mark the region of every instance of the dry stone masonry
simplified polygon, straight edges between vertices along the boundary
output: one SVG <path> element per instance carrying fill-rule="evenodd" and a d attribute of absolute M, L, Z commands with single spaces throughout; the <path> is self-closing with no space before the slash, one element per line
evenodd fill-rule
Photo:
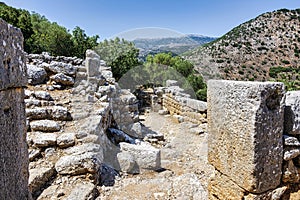
<path fill-rule="evenodd" d="M 26 142 L 26 134 L 24 94 L 24 88 L 27 84 L 25 58 L 23 50 L 23 37 L 21 31 L 18 29 L 13 27 L 0 19 L 0 68 L 0 139 L 0 195 L 0 199 L 32 199 L 28 187 L 28 154 Z"/>
<path fill-rule="evenodd" d="M 142 141 L 143 137 L 148 133 L 141 125 L 139 121 L 137 101 L 136 97 L 128 91 L 120 89 L 112 75 L 111 68 L 106 65 L 94 51 L 88 50 L 84 61 L 78 58 L 54 57 L 46 53 L 39 55 L 28 55 L 28 63 L 30 67 L 28 71 L 30 82 L 25 94 L 27 125 L 27 142 L 29 146 L 29 158 L 30 162 L 29 169 L 30 174 L 29 181 L 29 187 L 34 197 L 38 199 L 48 199 L 52 197 L 64 199 L 95 199 L 98 195 L 96 187 L 100 185 L 113 185 L 115 177 L 118 176 L 118 172 L 133 173 L 142 173 L 146 170 L 156 170 L 160 168 L 160 150 L 153 147 L 148 143 Z M 125 131 L 120 134 L 114 134 L 114 129 L 118 131 Z M 120 135 L 131 140 L 124 140 Z M 133 141 L 129 145 L 128 141 Z"/>
<path fill-rule="evenodd" d="M 299 105 L 300 96 L 298 91 L 290 92 L 285 93 L 284 87 L 283 83 L 259 82 L 218 81 L 212 80 L 208 82 L 208 130 L 209 134 L 208 145 L 208 159 L 215 169 L 215 173 L 211 178 L 209 184 L 209 199 L 264 199 L 268 200 L 281 199 L 289 199 L 290 194 L 299 190 L 299 178 L 300 166 L 298 161 L 300 153 L 299 145 L 298 128 Z"/>

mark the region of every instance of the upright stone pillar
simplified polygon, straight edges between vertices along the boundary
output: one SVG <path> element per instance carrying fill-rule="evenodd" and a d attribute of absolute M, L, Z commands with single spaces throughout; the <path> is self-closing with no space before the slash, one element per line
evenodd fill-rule
<path fill-rule="evenodd" d="M 0 100 L 0 189 L 0 199 L 30 199 L 31 195 L 28 189 L 28 153 L 26 139 L 26 118 L 25 114 L 24 91 L 23 87 L 27 85 L 26 70 L 25 59 L 23 51 L 23 37 L 21 31 L 11 26 L 1 19 L 0 20 Z"/>
<path fill-rule="evenodd" d="M 260 194 L 276 188 L 280 183 L 282 171 L 283 141 L 282 143 L 284 111 L 284 101 L 285 93 L 283 83 L 265 82 L 245 82 L 218 80 L 212 80 L 208 82 L 208 130 L 209 134 L 208 145 L 208 157 L 209 161 L 215 168 L 215 175 L 211 180 L 209 184 L 209 193 L 210 199 L 243 199 L 246 194 Z"/>

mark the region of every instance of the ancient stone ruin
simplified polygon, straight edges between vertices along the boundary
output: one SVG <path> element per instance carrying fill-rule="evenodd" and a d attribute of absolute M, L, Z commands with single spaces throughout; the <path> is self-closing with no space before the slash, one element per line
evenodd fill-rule
<path fill-rule="evenodd" d="M 163 192 L 154 191 L 149 197 L 156 199 L 178 199 L 182 198 L 207 199 L 298 199 L 291 194 L 299 190 L 300 174 L 300 142 L 299 142 L 300 91 L 286 92 L 282 83 L 258 82 L 208 81 L 208 103 L 193 99 L 180 88 L 174 80 L 167 81 L 166 87 L 153 88 L 146 96 L 152 110 L 162 116 L 170 116 L 178 124 L 182 124 L 178 131 L 183 131 L 180 139 L 184 140 L 189 137 L 197 138 L 200 134 L 208 136 L 208 164 L 207 159 L 206 138 L 202 144 L 205 158 L 193 155 L 202 161 L 192 165 L 186 165 L 191 157 L 178 158 L 176 165 L 187 167 L 203 164 L 202 168 L 211 168 L 214 172 L 205 169 L 200 171 L 187 170 L 186 174 L 179 170 L 180 176 L 161 167 L 168 161 L 161 159 L 171 155 L 178 156 L 175 151 L 179 142 L 175 140 L 173 149 L 165 143 L 163 134 L 151 130 L 140 122 L 140 98 L 129 91 L 119 87 L 114 78 L 110 67 L 93 51 L 87 50 L 85 60 L 61 56 L 52 56 L 47 53 L 26 55 L 22 52 L 22 36 L 21 32 L 0 20 L 1 34 L 0 96 L 1 137 L 0 146 L 1 164 L 0 199 L 100 199 L 106 195 L 98 193 L 114 185 L 121 173 L 128 175 L 145 174 L 149 177 L 149 171 L 162 172 L 157 179 L 151 179 L 149 186 L 159 185 L 167 190 Z M 130 180 L 129 185 L 133 183 L 137 186 L 143 182 L 139 180 Z M 194 147 L 193 154 L 200 154 L 199 149 Z M 160 148 L 164 145 L 166 150 L 163 156 Z M 116 192 L 123 191 L 121 186 Z M 103 190 L 98 189 L 103 186 Z"/>
<path fill-rule="evenodd" d="M 0 188 L 0 199 L 32 199 L 27 185 L 28 181 L 28 154 L 26 142 L 25 107 L 24 100 L 24 88 L 27 84 L 25 59 L 23 51 L 23 39 L 21 31 L 13 27 L 0 19 L 0 47 L 1 45 L 0 52 L 0 128 L 1 132 L 0 137 Z"/>
<path fill-rule="evenodd" d="M 209 147 L 208 158 L 209 162 L 214 166 L 215 171 L 209 183 L 209 199 L 289 199 L 290 193 L 299 191 L 299 175 L 300 170 L 299 160 L 299 140 L 298 136 L 299 132 L 298 128 L 299 124 L 298 118 L 299 114 L 299 91 L 285 92 L 283 83 L 259 82 L 213 81 L 208 81 L 208 126 L 209 138 L 208 143 Z"/>

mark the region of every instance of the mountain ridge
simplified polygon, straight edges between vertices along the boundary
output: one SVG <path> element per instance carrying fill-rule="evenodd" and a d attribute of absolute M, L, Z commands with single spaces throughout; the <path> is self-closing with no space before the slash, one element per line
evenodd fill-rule
<path fill-rule="evenodd" d="M 151 38 L 143 38 L 132 40 L 132 41 L 135 45 L 140 51 L 140 58 L 144 60 L 145 60 L 146 56 L 150 54 L 152 55 L 158 53 L 166 52 L 170 52 L 175 55 L 178 55 L 204 44 L 212 41 L 216 39 L 215 37 L 206 36 L 195 34 L 188 34 L 183 36 L 175 37 Z"/>
<path fill-rule="evenodd" d="M 275 11 L 264 13 L 253 19 L 239 25 L 221 37 L 196 49 L 183 53 L 184 58 L 194 63 L 195 69 L 204 76 L 206 80 L 211 79 L 221 79 L 257 81 L 265 81 L 269 80 L 282 81 L 288 83 L 293 83 L 300 86 L 300 82 L 298 80 L 300 76 L 298 69 L 300 65 L 299 55 L 300 53 L 300 9 L 292 10 L 283 9 Z"/>

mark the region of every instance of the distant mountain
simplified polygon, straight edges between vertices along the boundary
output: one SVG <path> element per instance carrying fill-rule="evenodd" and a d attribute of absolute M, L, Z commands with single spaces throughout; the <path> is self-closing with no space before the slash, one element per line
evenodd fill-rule
<path fill-rule="evenodd" d="M 300 89 L 300 16 L 300 9 L 294 10 L 281 9 L 277 11 L 265 13 L 256 18 L 242 24 L 232 30 L 220 38 L 203 46 L 188 52 L 184 53 L 185 58 L 191 61 L 195 64 L 195 68 L 207 79 L 218 78 L 236 80 L 260 80 L 258 81 L 273 80 L 282 81 L 296 88 Z"/>
<path fill-rule="evenodd" d="M 212 41 L 216 39 L 217 38 L 198 35 L 193 34 L 189 35 L 188 35 L 180 37 L 172 37 L 160 38 L 150 39 L 144 38 L 140 39 L 136 39 L 132 41 L 139 50 L 140 48 L 140 57 L 141 59 L 145 59 L 147 55 L 152 54 L 154 54 L 164 52 L 170 52 L 175 55 L 181 54 L 184 52 L 191 50 L 204 44 Z"/>

